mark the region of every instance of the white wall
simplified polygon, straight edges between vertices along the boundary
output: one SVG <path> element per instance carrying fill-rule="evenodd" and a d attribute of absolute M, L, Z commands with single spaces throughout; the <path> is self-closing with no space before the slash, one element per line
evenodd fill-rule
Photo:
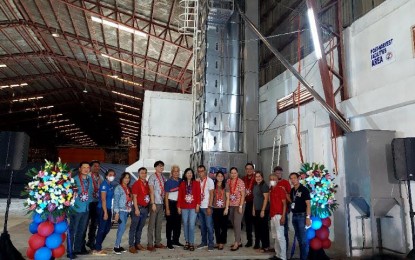
<path fill-rule="evenodd" d="M 385 2 L 355 22 L 344 31 L 345 63 L 350 99 L 339 104 L 338 108 L 346 117 L 354 131 L 365 129 L 395 130 L 398 137 L 415 137 L 415 62 L 411 36 L 411 27 L 415 25 L 415 0 L 394 0 Z M 285 72 L 260 88 L 260 142 L 259 146 L 261 151 L 268 151 L 272 144 L 273 138 L 277 133 L 279 127 L 281 131 L 283 144 L 287 145 L 289 150 L 289 168 L 284 172 L 298 171 L 300 164 L 297 140 L 293 124 L 297 126 L 297 109 L 292 109 L 277 116 L 276 109 L 276 103 L 278 99 L 294 91 L 297 86 L 297 81 L 291 73 Z M 323 163 L 330 169 L 334 168 L 331 146 L 329 122 L 329 117 L 319 104 L 312 102 L 301 107 L 301 124 L 300 131 L 306 134 L 306 148 L 303 152 L 306 160 Z M 393 39 L 393 52 L 395 61 L 379 68 L 372 70 L 371 66 L 370 49 L 389 39 Z M 301 73 L 320 95 L 324 97 L 317 65 L 312 68 L 316 57 L 312 54 L 301 60 L 303 69 Z M 339 173 L 337 180 L 339 187 L 338 200 L 343 200 L 345 184 L 343 154 L 343 138 L 338 138 Z M 406 202 L 406 189 L 402 186 L 402 196 Z M 410 234 L 409 217 L 406 217 L 407 226 Z M 409 240 L 405 247 L 410 248 L 412 242 Z M 267 170 L 269 165 L 262 165 Z M 406 235 L 410 238 L 411 234 Z"/>
<path fill-rule="evenodd" d="M 181 172 L 190 165 L 191 142 L 192 132 L 192 116 L 193 112 L 192 99 L 191 95 L 187 94 L 172 93 L 149 91 L 145 91 L 144 99 L 140 149 L 139 161 L 148 159 L 161 160 L 168 166 L 175 164 L 180 165 Z M 164 171 L 171 171 L 166 166 Z"/>

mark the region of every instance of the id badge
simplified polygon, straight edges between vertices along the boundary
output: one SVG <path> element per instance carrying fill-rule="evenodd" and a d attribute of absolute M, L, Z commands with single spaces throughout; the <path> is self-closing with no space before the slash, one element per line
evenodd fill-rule
<path fill-rule="evenodd" d="M 294 209 L 295 207 L 295 203 L 294 201 L 291 205 L 291 209 Z"/>

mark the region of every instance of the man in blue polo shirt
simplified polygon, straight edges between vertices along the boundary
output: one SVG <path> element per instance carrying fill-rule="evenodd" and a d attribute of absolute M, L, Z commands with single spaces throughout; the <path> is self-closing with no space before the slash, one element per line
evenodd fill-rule
<path fill-rule="evenodd" d="M 73 176 L 73 178 L 77 187 L 77 194 L 75 199 L 75 203 L 73 208 L 75 212 L 70 215 L 70 223 L 69 227 L 70 235 L 70 244 L 68 244 L 68 258 L 77 258 L 76 255 L 79 254 L 88 254 L 88 252 L 82 247 L 85 243 L 84 238 L 87 226 L 89 214 L 89 203 L 91 202 L 93 194 L 93 186 L 91 177 L 88 174 L 90 170 L 90 166 L 89 163 L 84 161 L 79 164 L 79 173 L 77 176 Z"/>

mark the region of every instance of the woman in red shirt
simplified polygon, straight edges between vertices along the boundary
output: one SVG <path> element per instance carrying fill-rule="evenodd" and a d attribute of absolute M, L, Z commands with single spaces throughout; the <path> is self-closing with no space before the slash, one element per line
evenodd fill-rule
<path fill-rule="evenodd" d="M 182 217 L 184 228 L 184 232 L 186 243 L 183 249 L 187 250 L 194 251 L 194 245 L 195 223 L 197 214 L 199 211 L 201 200 L 201 196 L 200 183 L 195 180 L 195 176 L 194 171 L 190 168 L 188 168 L 184 171 L 183 180 L 179 186 L 177 208 L 178 206 L 178 213 L 182 215 Z"/>

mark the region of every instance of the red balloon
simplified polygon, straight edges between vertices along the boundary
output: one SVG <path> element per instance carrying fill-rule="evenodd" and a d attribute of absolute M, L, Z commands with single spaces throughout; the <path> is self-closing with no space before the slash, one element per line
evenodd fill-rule
<path fill-rule="evenodd" d="M 27 257 L 30 259 L 34 259 L 34 255 L 36 250 L 34 250 L 29 246 L 26 252 Z"/>
<path fill-rule="evenodd" d="M 316 237 L 314 238 L 310 241 L 310 247 L 314 250 L 320 250 L 322 248 L 322 244 L 320 239 Z"/>
<path fill-rule="evenodd" d="M 45 246 L 45 242 L 46 238 L 38 234 L 33 234 L 29 239 L 28 243 L 31 249 L 33 249 L 33 251 L 35 251 L 40 248 L 44 246 Z"/>
<path fill-rule="evenodd" d="M 317 237 L 322 241 L 328 238 L 329 236 L 329 231 L 328 227 L 324 226 L 321 227 L 321 228 L 316 231 L 316 237 Z"/>
<path fill-rule="evenodd" d="M 67 236 L 66 237 L 66 233 L 62 233 L 61 235 L 62 239 L 62 243 L 65 241 Z"/>
<path fill-rule="evenodd" d="M 60 246 L 52 250 L 52 255 L 54 258 L 58 258 L 62 257 L 65 253 L 65 249 L 66 250 L 64 246 L 65 245 L 60 245 Z"/>
<path fill-rule="evenodd" d="M 53 223 L 49 221 L 46 221 L 39 224 L 38 229 L 38 234 L 42 236 L 47 237 L 53 233 L 54 231 L 54 225 Z"/>
<path fill-rule="evenodd" d="M 326 239 L 322 241 L 322 247 L 323 249 L 327 249 L 331 247 L 331 241 L 330 239 Z"/>
<path fill-rule="evenodd" d="M 328 216 L 327 218 L 322 219 L 322 222 L 323 226 L 328 227 L 332 226 L 331 225 L 331 220 Z"/>

